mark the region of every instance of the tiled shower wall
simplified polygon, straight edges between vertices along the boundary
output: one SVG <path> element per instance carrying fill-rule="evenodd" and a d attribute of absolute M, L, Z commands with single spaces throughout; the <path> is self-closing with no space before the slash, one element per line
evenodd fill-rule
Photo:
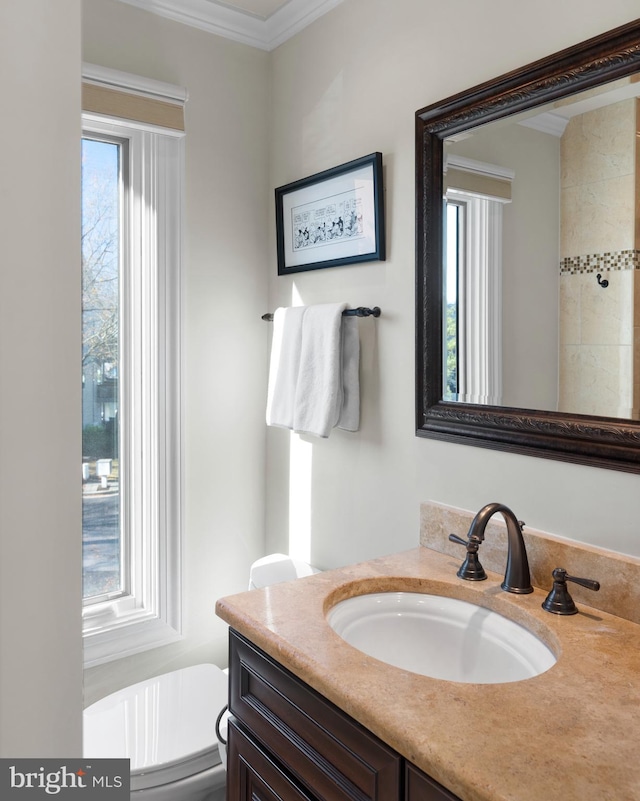
<path fill-rule="evenodd" d="M 561 141 L 560 380 L 559 410 L 568 412 L 628 418 L 639 418 L 640 396 L 640 289 L 636 278 L 640 269 L 640 204 L 637 200 L 638 179 L 638 100 L 630 99 L 576 116 L 569 121 Z"/>

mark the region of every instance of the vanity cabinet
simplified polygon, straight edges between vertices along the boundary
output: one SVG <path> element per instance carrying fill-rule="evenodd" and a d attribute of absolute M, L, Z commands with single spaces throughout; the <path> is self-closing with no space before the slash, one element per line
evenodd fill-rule
<path fill-rule="evenodd" d="M 232 629 L 230 633 L 230 713 L 228 745 L 227 801 L 435 801 L 461 801 L 405 760 L 392 749 Z"/>
<path fill-rule="evenodd" d="M 406 762 L 405 767 L 405 801 L 460 801 L 459 797 L 454 795 L 410 763 Z"/>

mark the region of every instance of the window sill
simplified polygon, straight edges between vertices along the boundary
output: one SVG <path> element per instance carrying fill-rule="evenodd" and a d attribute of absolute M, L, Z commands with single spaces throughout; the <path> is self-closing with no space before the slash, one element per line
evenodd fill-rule
<path fill-rule="evenodd" d="M 107 631 L 84 634 L 84 665 L 85 669 L 106 663 L 181 640 L 182 636 L 176 629 L 157 618 L 128 623 L 120 627 L 114 627 Z"/>

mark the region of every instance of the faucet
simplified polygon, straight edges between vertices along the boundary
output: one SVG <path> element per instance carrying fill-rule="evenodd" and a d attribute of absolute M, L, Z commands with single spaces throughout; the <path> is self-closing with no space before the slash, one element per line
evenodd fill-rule
<path fill-rule="evenodd" d="M 507 561 L 504 580 L 501 585 L 502 590 L 518 594 L 525 594 L 533 592 L 526 550 L 522 534 L 523 522 L 518 520 L 510 508 L 500 503 L 490 503 L 481 508 L 474 518 L 470 526 L 466 541 L 453 534 L 449 534 L 449 539 L 467 547 L 467 557 L 456 575 L 467 580 L 481 580 L 487 577 L 477 558 L 477 553 L 480 545 L 484 540 L 485 530 L 490 518 L 499 511 L 503 516 L 507 525 L 508 547 Z"/>

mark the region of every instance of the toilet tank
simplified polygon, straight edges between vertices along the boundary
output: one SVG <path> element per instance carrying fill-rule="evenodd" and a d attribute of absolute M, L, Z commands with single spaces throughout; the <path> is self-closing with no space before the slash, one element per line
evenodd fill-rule
<path fill-rule="evenodd" d="M 252 564 L 250 569 L 249 590 L 258 589 L 302 577 L 311 575 L 320 571 L 316 568 L 301 560 L 295 559 L 285 554 L 275 553 L 259 559 Z"/>

